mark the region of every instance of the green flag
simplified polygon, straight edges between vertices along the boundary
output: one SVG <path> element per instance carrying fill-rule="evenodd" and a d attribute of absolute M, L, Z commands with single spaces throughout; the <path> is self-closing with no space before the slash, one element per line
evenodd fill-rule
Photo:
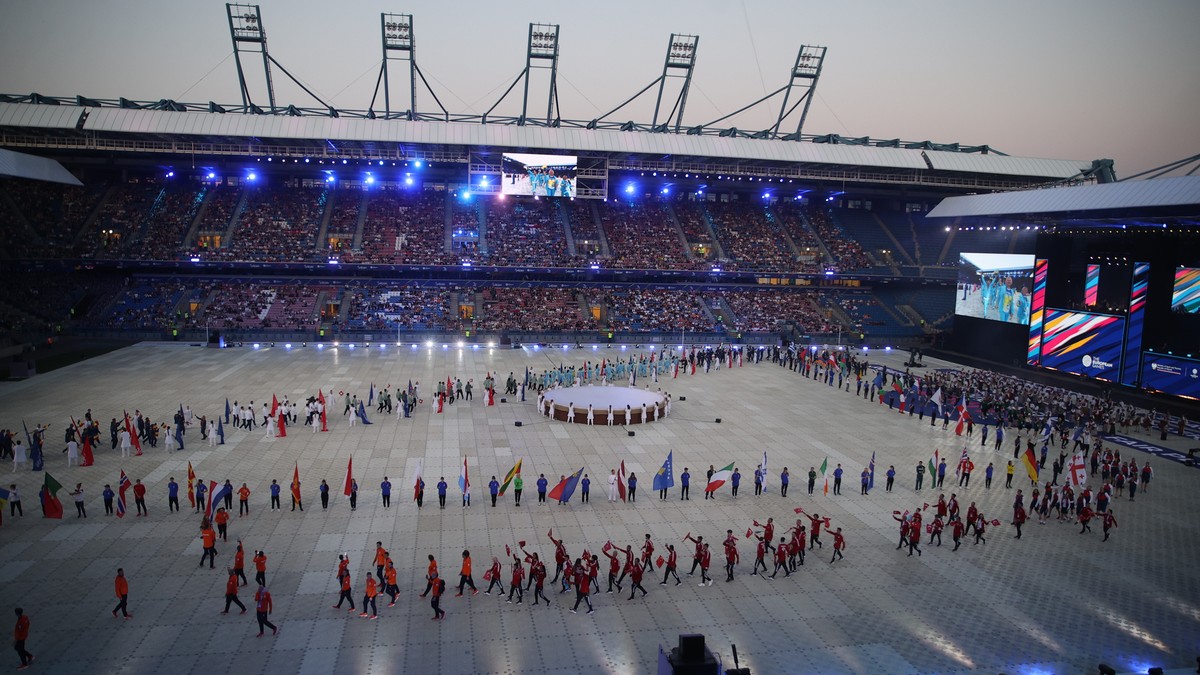
<path fill-rule="evenodd" d="M 517 462 L 507 474 L 499 490 L 499 495 L 504 495 L 513 480 L 521 471 L 522 460 L 518 460 Z"/>
<path fill-rule="evenodd" d="M 828 457 L 826 457 L 823 462 L 820 468 L 820 472 L 823 476 L 826 474 L 828 462 Z"/>

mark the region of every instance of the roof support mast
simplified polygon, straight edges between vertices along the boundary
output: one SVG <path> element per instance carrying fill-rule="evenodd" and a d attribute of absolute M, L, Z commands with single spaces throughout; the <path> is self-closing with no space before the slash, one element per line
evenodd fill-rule
<path fill-rule="evenodd" d="M 261 53 L 270 108 L 274 110 L 276 104 L 270 66 L 271 59 L 268 52 L 265 30 L 262 25 L 260 7 L 256 5 L 226 3 L 227 13 L 243 105 L 248 108 L 254 107 L 246 80 L 241 57 L 242 53 Z"/>
<path fill-rule="evenodd" d="M 814 46 L 802 45 L 798 53 L 783 100 L 777 120 L 771 131 L 772 135 L 777 134 L 783 121 L 803 102 L 803 106 L 794 136 L 787 136 L 786 140 L 800 140 L 802 131 L 820 76 L 827 48 Z M 790 109 L 788 104 L 793 89 L 804 90 Z"/>
<path fill-rule="evenodd" d="M 384 96 L 385 119 L 392 119 L 388 61 L 408 61 L 410 103 L 408 111 L 402 115 L 409 121 L 419 119 L 416 84 L 418 76 L 422 83 L 442 111 L 440 118 L 449 121 L 449 114 L 426 79 L 416 60 L 415 32 L 412 14 L 395 14 L 381 13 L 382 64 L 369 109 L 369 117 L 374 117 L 374 107 L 382 84 Z"/>
<path fill-rule="evenodd" d="M 533 69 L 550 70 L 547 112 L 544 124 L 549 127 L 558 127 L 561 122 L 557 88 L 557 72 L 559 51 L 558 24 L 540 24 L 530 23 L 528 33 L 526 66 L 496 102 L 481 116 L 481 122 L 486 124 L 490 115 L 508 95 L 518 82 L 524 81 L 521 115 L 515 123 L 519 126 L 526 125 L 528 118 L 530 79 Z"/>
<path fill-rule="evenodd" d="M 652 128 L 659 131 L 658 118 L 668 77 L 683 78 L 684 82 L 671 112 L 665 116 L 664 127 L 670 123 L 671 116 L 675 116 L 674 132 L 678 133 L 680 129 L 695 65 L 699 37 L 692 35 L 681 35 L 673 33 L 670 37 L 662 74 L 657 81 L 659 86 L 652 123 Z M 683 74 L 672 73 L 680 70 Z"/>

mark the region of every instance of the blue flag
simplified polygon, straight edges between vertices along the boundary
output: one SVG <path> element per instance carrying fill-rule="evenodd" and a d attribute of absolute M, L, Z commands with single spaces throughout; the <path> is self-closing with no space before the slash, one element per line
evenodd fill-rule
<path fill-rule="evenodd" d="M 361 422 L 365 425 L 369 425 L 373 423 L 369 421 L 366 415 L 365 407 L 362 401 L 360 401 L 358 412 Z"/>
<path fill-rule="evenodd" d="M 874 489 L 875 469 L 875 453 L 873 450 L 871 461 L 870 459 L 869 468 L 868 489 Z"/>
<path fill-rule="evenodd" d="M 224 422 L 227 423 L 230 421 L 231 411 L 230 403 L 227 397 L 226 401 L 224 417 Z"/>
<path fill-rule="evenodd" d="M 369 397 L 367 404 L 368 406 L 373 405 L 374 393 L 374 387 L 373 382 L 370 384 Z"/>
<path fill-rule="evenodd" d="M 566 481 L 560 498 L 561 502 L 569 502 L 570 499 L 577 486 L 585 467 L 581 467 L 578 471 L 569 476 Z"/>
<path fill-rule="evenodd" d="M 655 475 L 653 482 L 653 489 L 658 490 L 669 489 L 675 485 L 673 466 L 673 451 L 668 454 L 665 462 Z"/>
<path fill-rule="evenodd" d="M 217 433 L 219 440 L 220 445 L 225 445 L 225 435 L 222 420 L 218 419 L 218 424 Z"/>
<path fill-rule="evenodd" d="M 878 373 L 873 381 L 873 386 L 878 389 L 882 389 L 884 378 L 883 372 Z"/>
<path fill-rule="evenodd" d="M 44 470 L 44 456 L 42 451 L 40 437 L 37 435 L 31 435 L 28 430 L 23 420 L 22 422 L 23 428 L 25 432 L 30 454 L 33 471 L 40 471 Z"/>

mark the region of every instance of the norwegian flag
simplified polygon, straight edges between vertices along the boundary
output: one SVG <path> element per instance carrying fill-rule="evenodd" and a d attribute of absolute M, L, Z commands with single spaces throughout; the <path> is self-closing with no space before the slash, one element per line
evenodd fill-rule
<path fill-rule="evenodd" d="M 116 514 L 118 518 L 123 518 L 126 512 L 126 491 L 131 488 L 132 484 L 125 472 L 122 469 L 118 484 L 118 494 L 116 502 Z"/>

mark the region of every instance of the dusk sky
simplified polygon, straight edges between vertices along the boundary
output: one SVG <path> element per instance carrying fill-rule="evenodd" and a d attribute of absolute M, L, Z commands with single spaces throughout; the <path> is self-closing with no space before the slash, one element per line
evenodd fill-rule
<path fill-rule="evenodd" d="M 659 74 L 671 32 L 700 35 L 698 62 L 684 122 L 691 125 L 712 121 L 783 85 L 800 44 L 825 45 L 830 52 L 804 132 L 984 144 L 1013 155 L 1074 159 L 1112 158 L 1121 177 L 1200 152 L 1200 5 L 1196 0 L 1130 2 L 1125 0 L 964 2 L 829 1 L 543 2 L 266 0 L 261 6 L 272 56 L 337 108 L 367 108 L 380 63 L 379 12 L 413 13 L 419 63 L 450 112 L 485 112 L 522 69 L 528 23 L 560 23 L 560 101 L 564 118 L 591 119 L 635 93 Z M 0 92 L 240 103 L 224 4 L 210 1 L 61 0 L 3 0 L 0 27 Z M 755 131 L 772 123 L 780 105 L 775 100 L 722 124 Z M 282 104 L 317 105 L 276 70 L 277 100 Z M 650 93 L 609 119 L 649 121 L 654 100 Z M 393 71 L 393 108 L 406 109 L 406 74 Z M 531 88 L 532 109 L 545 111 L 545 74 Z M 519 86 L 496 113 L 519 113 Z M 433 99 L 421 91 L 418 108 L 435 112 Z M 266 101 L 259 79 L 254 80 L 256 102 Z"/>

